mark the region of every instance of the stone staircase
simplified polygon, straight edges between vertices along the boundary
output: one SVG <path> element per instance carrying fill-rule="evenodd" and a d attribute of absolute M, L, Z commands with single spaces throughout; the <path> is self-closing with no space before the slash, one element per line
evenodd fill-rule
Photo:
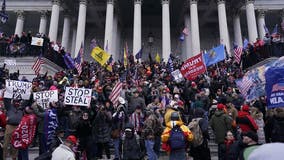
<path fill-rule="evenodd" d="M 210 139 L 208 143 L 209 149 L 210 147 L 211 160 L 218 160 L 218 146 L 215 142 L 215 136 L 211 127 L 209 125 L 208 131 L 209 129 L 209 133 Z"/>

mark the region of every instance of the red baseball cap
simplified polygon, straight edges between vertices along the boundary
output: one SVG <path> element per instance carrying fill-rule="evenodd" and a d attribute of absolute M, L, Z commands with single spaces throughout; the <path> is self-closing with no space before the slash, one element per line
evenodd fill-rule
<path fill-rule="evenodd" d="M 65 139 L 73 143 L 74 144 L 78 143 L 77 142 L 77 138 L 73 135 L 70 135 Z"/>

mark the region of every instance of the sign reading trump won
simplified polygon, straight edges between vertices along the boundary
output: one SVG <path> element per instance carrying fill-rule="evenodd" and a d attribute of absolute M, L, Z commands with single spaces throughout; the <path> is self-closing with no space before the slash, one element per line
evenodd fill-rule
<path fill-rule="evenodd" d="M 50 102 L 57 102 L 58 100 L 58 91 L 56 90 L 51 90 L 47 91 L 37 92 L 33 93 L 33 97 L 34 99 L 37 103 L 39 105 L 45 109 L 47 109 Z"/>
<path fill-rule="evenodd" d="M 89 106 L 91 101 L 91 95 L 92 91 L 91 89 L 79 88 L 66 87 L 64 102 L 67 105 L 85 106 Z"/>
<path fill-rule="evenodd" d="M 20 99 L 29 100 L 30 98 L 31 91 L 32 87 L 32 83 L 28 82 L 19 81 L 11 80 L 6 80 L 6 90 L 4 94 L 4 97 L 7 98 Z"/>
<path fill-rule="evenodd" d="M 267 104 L 268 108 L 284 107 L 284 67 L 272 67 L 268 69 L 265 74 L 266 82 L 265 88 L 267 97 Z"/>

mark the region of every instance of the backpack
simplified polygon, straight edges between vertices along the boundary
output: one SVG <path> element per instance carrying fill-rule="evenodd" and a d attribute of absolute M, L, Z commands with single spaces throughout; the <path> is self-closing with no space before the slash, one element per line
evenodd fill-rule
<path fill-rule="evenodd" d="M 203 142 L 203 140 L 204 140 L 202 131 L 199 125 L 199 121 L 203 118 L 195 118 L 189 123 L 188 127 L 193 134 L 194 137 L 192 143 L 194 147 L 200 146 Z"/>
<path fill-rule="evenodd" d="M 183 132 L 180 127 L 180 126 L 177 125 L 173 127 L 170 132 L 170 136 L 168 142 L 172 151 L 176 150 L 185 149 L 186 147 L 186 139 Z"/>

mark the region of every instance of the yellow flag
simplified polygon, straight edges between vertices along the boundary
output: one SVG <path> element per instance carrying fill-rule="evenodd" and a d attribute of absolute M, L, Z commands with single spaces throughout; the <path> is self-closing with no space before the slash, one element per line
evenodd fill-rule
<path fill-rule="evenodd" d="M 96 47 L 92 50 L 91 55 L 98 63 L 100 63 L 103 67 L 109 59 L 110 58 L 110 54 L 109 54 L 102 49 L 98 47 Z"/>
<path fill-rule="evenodd" d="M 127 55 L 126 48 L 124 48 L 124 67 L 127 68 Z"/>
<path fill-rule="evenodd" d="M 161 59 L 158 53 L 157 52 L 155 59 L 157 63 L 160 63 Z"/>
<path fill-rule="evenodd" d="M 112 72 L 112 65 L 107 65 L 106 68 L 108 71 Z"/>

